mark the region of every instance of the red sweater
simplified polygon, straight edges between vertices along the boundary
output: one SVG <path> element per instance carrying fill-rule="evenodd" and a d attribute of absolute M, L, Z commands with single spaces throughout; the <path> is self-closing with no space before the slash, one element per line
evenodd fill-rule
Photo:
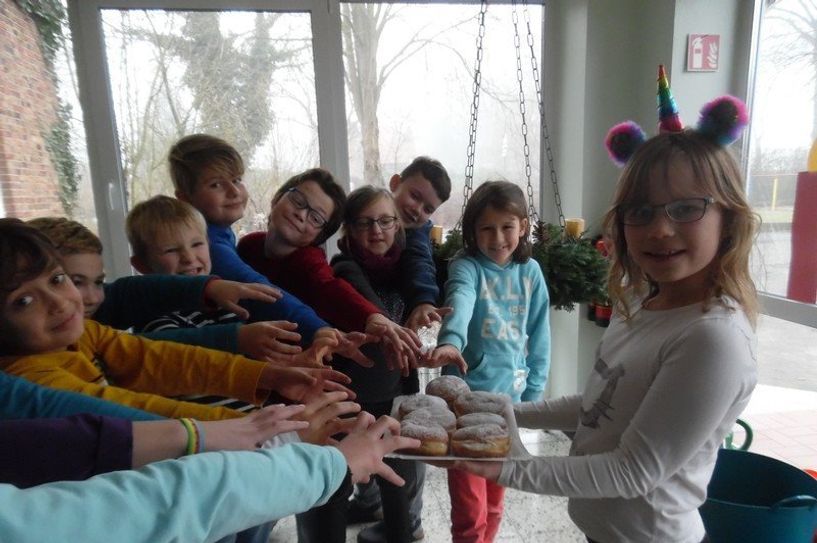
<path fill-rule="evenodd" d="M 364 297 L 346 281 L 335 276 L 323 250 L 313 246 L 298 249 L 286 257 L 273 259 L 264 256 L 265 232 L 254 232 L 242 237 L 237 246 L 238 253 L 242 260 L 269 279 L 272 283 L 285 289 L 313 308 L 320 317 L 344 331 L 364 331 L 368 316 L 382 312 Z"/>

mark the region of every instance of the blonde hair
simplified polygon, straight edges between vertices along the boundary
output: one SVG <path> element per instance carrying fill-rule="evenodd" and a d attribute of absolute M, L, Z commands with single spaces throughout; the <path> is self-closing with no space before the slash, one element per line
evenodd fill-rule
<path fill-rule="evenodd" d="M 197 228 L 202 234 L 206 235 L 206 222 L 201 213 L 191 205 L 178 199 L 163 195 L 157 195 L 134 206 L 127 216 L 126 223 L 126 232 L 134 257 L 145 258 L 152 242 L 162 233 L 175 230 L 179 225 Z"/>
<path fill-rule="evenodd" d="M 177 141 L 171 148 L 168 155 L 168 161 L 170 177 L 177 192 L 186 197 L 190 197 L 194 193 L 202 171 L 206 168 L 212 168 L 219 174 L 227 178 L 233 178 L 243 176 L 245 169 L 244 162 L 237 150 L 225 141 L 217 137 L 205 134 L 193 134 L 184 137 Z"/>
<path fill-rule="evenodd" d="M 99 238 L 90 230 L 80 223 L 63 217 L 41 217 L 27 221 L 28 225 L 35 228 L 50 239 L 58 253 L 62 256 L 91 253 L 101 255 L 103 250 L 103 246 Z"/>
<path fill-rule="evenodd" d="M 644 204 L 650 178 L 656 168 L 661 168 L 666 177 L 672 158 L 680 157 L 690 165 L 699 188 L 713 198 L 722 210 L 723 215 L 721 243 L 713 265 L 710 286 L 704 300 L 704 311 L 708 310 L 709 305 L 723 296 L 731 297 L 740 304 L 752 324 L 756 323 L 759 310 L 756 289 L 749 270 L 750 253 L 761 219 L 750 207 L 745 196 L 742 176 L 738 165 L 731 153 L 695 131 L 686 130 L 682 132 L 662 134 L 652 138 L 638 148 L 620 176 L 611 207 L 604 216 L 604 230 L 613 247 L 611 266 L 608 282 L 608 291 L 618 310 L 628 319 L 631 315 L 628 302 L 638 297 L 653 296 L 658 292 L 658 287 L 629 256 L 620 211 L 623 207 Z"/>

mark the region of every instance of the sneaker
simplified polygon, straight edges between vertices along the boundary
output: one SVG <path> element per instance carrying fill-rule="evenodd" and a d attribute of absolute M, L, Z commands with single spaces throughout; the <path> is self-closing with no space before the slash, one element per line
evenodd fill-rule
<path fill-rule="evenodd" d="M 363 507 L 355 498 L 348 501 L 347 518 L 347 524 L 351 525 L 354 524 L 374 522 L 383 519 L 383 514 L 381 506 L 369 507 Z"/>
<path fill-rule="evenodd" d="M 381 520 L 374 524 L 361 530 L 357 536 L 357 543 L 386 543 L 385 523 Z M 424 539 L 424 531 L 422 525 L 418 522 L 417 526 L 413 530 L 411 536 L 413 541 L 418 541 Z"/>

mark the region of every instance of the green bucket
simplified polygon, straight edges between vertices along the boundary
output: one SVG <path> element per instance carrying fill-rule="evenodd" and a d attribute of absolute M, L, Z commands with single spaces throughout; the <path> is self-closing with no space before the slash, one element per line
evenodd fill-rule
<path fill-rule="evenodd" d="M 795 466 L 762 455 L 740 450 L 720 449 L 715 469 L 708 488 L 708 498 L 700 510 L 711 543 L 811 543 L 817 524 L 817 480 Z"/>

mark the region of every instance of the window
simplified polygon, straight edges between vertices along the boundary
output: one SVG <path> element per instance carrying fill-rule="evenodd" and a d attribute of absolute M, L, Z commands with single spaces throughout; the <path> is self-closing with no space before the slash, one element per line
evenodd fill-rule
<path fill-rule="evenodd" d="M 168 149 L 182 136 L 201 132 L 220 136 L 237 149 L 246 163 L 245 180 L 250 196 L 245 218 L 237 228 L 247 231 L 263 228 L 272 195 L 287 178 L 318 161 L 312 45 L 309 14 L 233 11 L 102 10 L 102 21 L 127 203 L 128 207 L 155 194 L 173 194 L 166 161 Z"/>
<path fill-rule="evenodd" d="M 813 38 L 817 31 L 817 3 L 788 0 L 771 1 L 763 13 L 760 27 L 753 100 L 748 183 L 750 201 L 764 220 L 752 261 L 754 278 L 759 289 L 765 293 L 764 308 L 773 315 L 817 327 L 817 309 L 814 305 L 815 296 L 792 303 L 785 300 L 791 296 L 793 285 L 790 275 L 793 261 L 792 246 L 792 216 L 796 205 L 795 196 L 798 173 L 806 169 L 806 159 L 810 146 L 817 137 L 817 48 Z M 811 233 L 816 244 L 817 237 Z"/>
<path fill-rule="evenodd" d="M 436 223 L 451 229 L 458 221 L 461 215 L 469 135 L 480 8 L 479 4 L 383 4 L 341 3 L 341 10 L 347 84 L 346 89 L 351 180 L 354 185 L 387 183 L 392 174 L 398 173 L 418 155 L 427 155 L 442 161 L 452 180 L 451 198 L 433 217 Z M 473 183 L 475 187 L 485 180 L 505 178 L 526 188 L 524 148 L 518 75 L 522 76 L 528 145 L 532 170 L 534 201 L 538 208 L 539 180 L 539 115 L 527 34 L 530 28 L 537 64 L 541 63 L 542 6 L 519 7 L 492 3 L 486 12 Z M 366 28 L 383 28 L 375 40 L 360 40 L 357 33 Z M 520 71 L 517 66 L 512 15 L 515 11 L 520 45 Z"/>

